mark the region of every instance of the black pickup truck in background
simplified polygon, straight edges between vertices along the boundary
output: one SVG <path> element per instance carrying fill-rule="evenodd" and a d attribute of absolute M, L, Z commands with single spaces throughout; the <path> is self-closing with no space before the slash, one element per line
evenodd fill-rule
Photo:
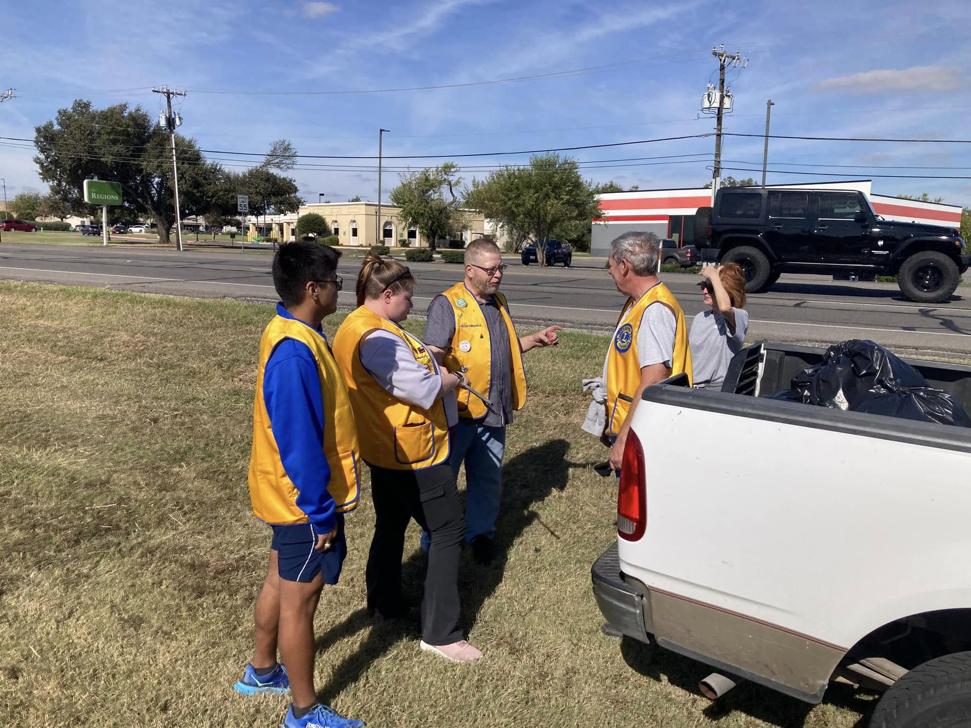
<path fill-rule="evenodd" d="M 717 192 L 713 208 L 700 208 L 696 216 L 703 259 L 738 263 L 746 273 L 748 292 L 766 291 L 782 273 L 807 273 L 831 275 L 845 280 L 872 280 L 878 275 L 895 275 L 905 298 L 926 303 L 948 301 L 971 261 L 958 230 L 935 226 L 886 220 L 875 213 L 863 193 L 855 190 L 792 190 L 745 188 L 723 188 Z"/>

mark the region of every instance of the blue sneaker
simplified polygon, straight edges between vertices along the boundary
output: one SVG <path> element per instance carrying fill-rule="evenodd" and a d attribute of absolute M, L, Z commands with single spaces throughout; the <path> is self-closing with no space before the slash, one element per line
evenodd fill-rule
<path fill-rule="evenodd" d="M 293 707 L 291 703 L 281 728 L 362 728 L 366 725 L 364 721 L 343 717 L 331 708 L 322 704 L 318 704 L 300 719 L 296 718 L 293 713 Z"/>
<path fill-rule="evenodd" d="M 234 689 L 244 695 L 267 694 L 284 694 L 289 693 L 289 682 L 287 672 L 282 664 L 278 664 L 271 674 L 261 676 L 257 675 L 252 666 L 247 664 L 242 678 L 233 685 Z"/>

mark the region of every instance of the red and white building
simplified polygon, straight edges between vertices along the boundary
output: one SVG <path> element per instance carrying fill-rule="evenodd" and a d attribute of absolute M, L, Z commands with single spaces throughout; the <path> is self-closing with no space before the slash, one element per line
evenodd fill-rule
<path fill-rule="evenodd" d="M 606 255 L 610 241 L 624 232 L 633 231 L 653 232 L 661 238 L 675 239 L 684 244 L 694 242 L 694 216 L 699 207 L 710 207 L 713 199 L 709 188 L 692 188 L 688 189 L 644 190 L 602 194 L 598 196 L 603 216 L 592 221 L 591 252 L 595 255 Z M 934 225 L 955 229 L 960 227 L 962 207 L 954 205 L 918 201 L 871 193 L 872 180 L 853 180 L 808 184 L 782 185 L 766 185 L 778 189 L 850 189 L 864 192 L 876 213 L 888 219 Z"/>

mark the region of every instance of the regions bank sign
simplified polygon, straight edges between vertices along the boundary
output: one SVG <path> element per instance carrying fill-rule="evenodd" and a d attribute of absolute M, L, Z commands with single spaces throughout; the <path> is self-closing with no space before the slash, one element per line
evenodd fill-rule
<path fill-rule="evenodd" d="M 84 180 L 83 187 L 83 196 L 86 203 L 103 206 L 115 206 L 122 205 L 122 187 L 120 183 L 100 180 L 89 180 Z"/>

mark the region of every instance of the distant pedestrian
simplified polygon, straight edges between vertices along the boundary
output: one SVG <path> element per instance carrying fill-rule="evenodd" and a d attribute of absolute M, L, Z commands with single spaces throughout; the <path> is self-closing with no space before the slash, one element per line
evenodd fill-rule
<path fill-rule="evenodd" d="M 700 272 L 703 280 L 698 284 L 702 289 L 703 301 L 709 308 L 698 313 L 691 323 L 689 336 L 695 387 L 702 388 L 719 389 L 722 385 L 731 359 L 743 346 L 749 323 L 749 316 L 744 308 L 746 301 L 744 272 L 738 264 L 729 263 L 721 266 L 705 265 Z"/>
<path fill-rule="evenodd" d="M 368 610 L 388 619 L 402 616 L 406 610 L 402 595 L 401 570 L 406 527 L 413 518 L 430 537 L 421 614 L 421 648 L 456 662 L 472 662 L 483 654 L 463 638 L 458 589 L 458 571 L 463 531 L 462 513 L 453 471 L 449 465 L 449 430 L 458 420 L 454 392 L 462 377 L 440 366 L 424 344 L 399 326 L 411 312 L 414 279 L 409 269 L 397 261 L 369 255 L 364 261 L 357 282 L 358 308 L 347 316 L 334 338 L 334 353 L 346 383 L 360 433 L 362 458 L 370 466 L 375 525 L 366 571 L 367 601 Z"/>
<path fill-rule="evenodd" d="M 465 542 L 471 544 L 475 561 L 487 564 L 493 560 L 496 523 L 500 508 L 501 476 L 507 425 L 512 422 L 513 412 L 522 408 L 526 400 L 526 381 L 522 354 L 536 348 L 557 345 L 559 326 L 550 326 L 529 335 L 519 336 L 511 318 L 506 297 L 499 291 L 505 268 L 499 247 L 489 239 L 479 238 L 470 242 L 465 251 L 465 278 L 437 296 L 429 303 L 424 340 L 437 360 L 451 370 L 465 373 L 469 386 L 484 397 L 484 402 L 466 389 L 458 391 L 459 424 L 452 429 L 450 464 L 456 475 L 464 462 L 466 471 Z"/>
<path fill-rule="evenodd" d="M 611 447 L 609 462 L 612 469 L 619 472 L 632 417 L 646 388 L 676 374 L 685 373 L 690 383 L 692 376 L 692 361 L 683 311 L 674 295 L 658 277 L 660 246 L 657 236 L 647 232 L 628 232 L 612 240 L 608 262 L 609 273 L 619 291 L 629 296 L 620 315 L 606 358 L 604 378 L 607 392 L 605 410 L 606 422 L 603 439 Z"/>
<path fill-rule="evenodd" d="M 337 584 L 346 552 L 343 513 L 355 508 L 358 501 L 358 435 L 345 384 L 321 329 L 322 319 L 335 311 L 342 280 L 336 273 L 338 253 L 327 246 L 302 242 L 282 246 L 273 258 L 273 284 L 282 299 L 261 337 L 253 417 L 253 441 L 249 469 L 249 488 L 254 514 L 273 528 L 268 571 L 255 606 L 255 650 L 242 678 L 233 687 L 244 695 L 291 692 L 292 702 L 285 717 L 284 728 L 359 728 L 364 722 L 346 718 L 318 702 L 314 685 L 314 616 L 323 584 Z"/>

